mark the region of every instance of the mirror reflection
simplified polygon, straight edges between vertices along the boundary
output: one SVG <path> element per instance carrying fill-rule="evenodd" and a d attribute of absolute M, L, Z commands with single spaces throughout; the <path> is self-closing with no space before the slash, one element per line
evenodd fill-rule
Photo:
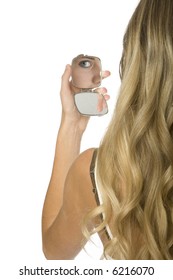
<path fill-rule="evenodd" d="M 79 92 L 81 93 L 76 93 L 74 96 L 75 103 L 78 110 L 82 115 L 96 116 L 100 116 L 104 115 L 109 112 L 108 111 L 107 103 L 103 95 L 98 93 L 92 92 Z"/>
<path fill-rule="evenodd" d="M 76 57 L 72 60 L 72 84 L 76 87 L 82 89 L 91 89 L 100 86 L 102 77 L 101 64 L 99 57 L 84 55 L 83 54 Z"/>

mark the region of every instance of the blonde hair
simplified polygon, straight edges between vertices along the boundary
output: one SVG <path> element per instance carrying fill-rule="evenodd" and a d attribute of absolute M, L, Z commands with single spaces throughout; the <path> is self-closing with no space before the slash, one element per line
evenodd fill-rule
<path fill-rule="evenodd" d="M 94 227 L 96 232 L 103 231 L 106 224 L 110 225 L 113 238 L 107 242 L 104 248 L 105 257 L 115 259 L 145 259 L 150 260 L 173 259 L 173 0 L 141 0 L 138 5 L 129 23 L 125 34 L 122 58 L 120 63 L 121 87 L 114 114 L 98 150 L 96 173 L 103 203 L 88 214 L 85 220 L 84 233 L 86 235 L 94 233 L 87 230 L 87 221 L 94 219 L 102 213 L 104 220 Z"/>

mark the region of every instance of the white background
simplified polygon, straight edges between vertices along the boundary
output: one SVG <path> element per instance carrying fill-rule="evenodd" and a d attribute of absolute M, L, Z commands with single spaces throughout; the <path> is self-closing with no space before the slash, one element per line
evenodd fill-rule
<path fill-rule="evenodd" d="M 43 203 L 51 172 L 54 154 L 55 143 L 61 115 L 61 108 L 59 96 L 60 80 L 66 64 L 71 62 L 72 58 L 81 53 L 100 56 L 103 68 L 111 71 L 112 75 L 107 80 L 103 81 L 103 86 L 106 86 L 111 97 L 109 103 L 109 115 L 100 118 L 93 117 L 83 138 L 81 151 L 91 147 L 98 146 L 110 119 L 115 103 L 120 83 L 119 76 L 119 65 L 122 49 L 122 40 L 126 25 L 139 0 L 123 0 L 119 1 L 111 0 L 89 0 L 85 1 L 79 0 L 43 0 L 13 1 L 5 0 L 0 2 L 0 141 L 0 236 L 0 251 L 4 260 L 13 259 L 13 265 L 19 266 L 28 262 L 40 262 L 45 261 L 42 251 L 41 238 L 41 216 Z M 101 251 L 89 245 L 88 252 L 97 260 Z M 81 260 L 88 260 L 92 258 L 82 251 L 76 259 Z"/>

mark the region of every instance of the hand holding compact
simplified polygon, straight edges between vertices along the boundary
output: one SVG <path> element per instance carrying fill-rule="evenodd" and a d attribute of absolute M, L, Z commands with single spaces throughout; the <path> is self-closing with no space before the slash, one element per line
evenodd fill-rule
<path fill-rule="evenodd" d="M 80 114 L 88 116 L 103 116 L 108 112 L 108 108 L 106 100 L 109 97 L 105 98 L 103 90 L 104 89 L 98 88 L 101 84 L 102 78 L 101 60 L 98 57 L 85 55 L 79 55 L 72 60 L 72 85 L 81 91 L 74 94 L 74 98 L 75 104 Z"/>

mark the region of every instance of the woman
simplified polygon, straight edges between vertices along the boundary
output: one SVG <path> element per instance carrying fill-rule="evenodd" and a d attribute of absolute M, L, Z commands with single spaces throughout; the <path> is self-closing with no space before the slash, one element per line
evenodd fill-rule
<path fill-rule="evenodd" d="M 84 235 L 86 240 L 93 233 L 97 231 L 103 243 L 105 258 L 120 259 L 143 259 L 152 260 L 173 259 L 173 31 L 173 0 L 141 0 L 138 5 L 130 21 L 125 34 L 123 53 L 120 65 L 120 72 L 122 81 L 119 96 L 114 114 L 104 137 L 96 153 L 94 149 L 90 149 L 79 155 L 81 138 L 86 128 L 89 119 L 78 114 L 75 107 L 69 80 L 71 72 L 70 66 L 67 66 L 62 78 L 61 96 L 62 102 L 62 118 L 57 140 L 53 170 L 43 210 L 43 249 L 47 259 L 73 259 L 83 247 Z M 102 76 L 106 77 L 110 75 L 107 70 Z"/>

